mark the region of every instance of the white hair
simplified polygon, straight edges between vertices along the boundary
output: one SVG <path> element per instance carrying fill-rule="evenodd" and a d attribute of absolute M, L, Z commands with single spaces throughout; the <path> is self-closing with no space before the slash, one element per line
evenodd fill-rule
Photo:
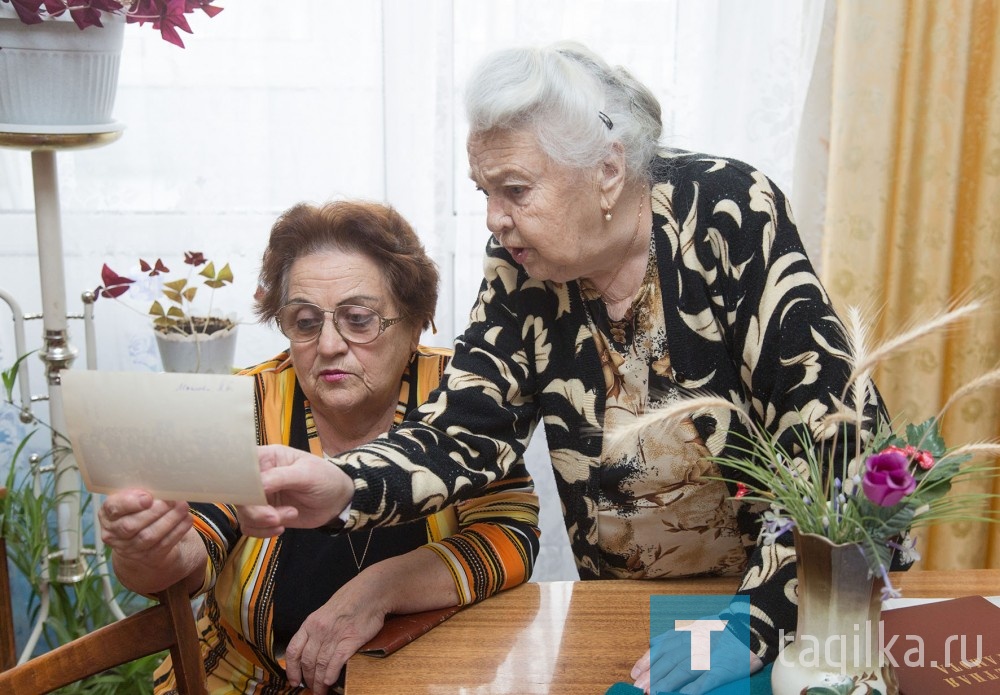
<path fill-rule="evenodd" d="M 549 46 L 505 49 L 489 55 L 471 72 L 466 89 L 465 102 L 471 138 L 495 130 L 527 130 L 533 133 L 547 156 L 562 164 L 580 169 L 596 166 L 608 155 L 614 143 L 620 143 L 626 159 L 626 174 L 630 179 L 648 180 L 651 163 L 658 148 L 662 128 L 659 102 L 649 89 L 622 67 L 613 68 L 581 43 L 561 42 Z"/>

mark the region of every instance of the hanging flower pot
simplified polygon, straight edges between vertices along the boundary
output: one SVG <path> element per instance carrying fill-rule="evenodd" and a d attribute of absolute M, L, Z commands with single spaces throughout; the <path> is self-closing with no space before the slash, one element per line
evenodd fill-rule
<path fill-rule="evenodd" d="M 102 13 L 102 27 L 89 27 L 82 31 L 68 14 L 48 18 L 36 24 L 24 24 L 9 6 L 0 3 L 0 124 L 18 126 L 106 126 L 113 122 L 112 113 L 116 95 L 125 21 L 124 16 Z"/>
<path fill-rule="evenodd" d="M 802 534 L 795 531 L 798 586 L 798 618 L 794 640 L 781 651 L 773 666 L 771 683 L 774 695 L 898 695 L 899 689 L 894 670 L 882 657 L 879 634 L 882 579 L 870 575 L 867 561 L 859 544 L 848 543 L 836 545 L 820 535 Z"/>
<path fill-rule="evenodd" d="M 212 5 L 213 0 L 122 0 L 0 0 L 0 129 L 9 132 L 107 132 L 112 121 L 125 23 L 149 25 L 167 42 L 183 48 L 184 44 L 177 30 L 192 32 L 185 16 L 199 10 L 212 17 L 223 9 Z"/>

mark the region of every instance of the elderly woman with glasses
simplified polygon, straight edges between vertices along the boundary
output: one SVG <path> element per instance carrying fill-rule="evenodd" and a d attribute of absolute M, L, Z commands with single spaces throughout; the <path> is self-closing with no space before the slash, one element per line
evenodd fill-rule
<path fill-rule="evenodd" d="M 130 589 L 151 594 L 186 577 L 192 594 L 206 594 L 199 622 L 210 692 L 289 693 L 302 685 L 321 695 L 338 681 L 345 661 L 380 630 L 387 615 L 409 613 L 476 602 L 528 579 L 538 550 L 537 497 L 521 459 L 506 478 L 486 487 L 481 495 L 415 522 L 334 536 L 315 530 L 289 529 L 270 539 L 245 536 L 236 509 L 230 506 L 165 502 L 136 489 L 109 495 L 100 510 L 104 541 L 110 546 L 116 575 Z M 418 345 L 421 330 L 430 327 L 437 299 L 438 273 L 409 224 L 391 208 L 374 203 L 336 202 L 317 207 L 300 203 L 276 221 L 263 259 L 255 311 L 264 322 L 274 321 L 290 342 L 288 351 L 241 373 L 256 380 L 255 403 L 259 444 L 290 446 L 319 457 L 336 455 L 389 432 L 436 387 L 451 353 Z M 169 660 L 157 672 L 156 692 L 168 692 L 174 686 Z"/>

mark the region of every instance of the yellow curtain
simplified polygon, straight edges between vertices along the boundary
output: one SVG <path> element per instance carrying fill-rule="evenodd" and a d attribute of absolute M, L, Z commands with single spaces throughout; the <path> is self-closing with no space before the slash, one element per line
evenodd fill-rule
<path fill-rule="evenodd" d="M 936 414 L 951 392 L 1000 363 L 1000 0 L 884 0 L 845 0 L 838 3 L 833 62 L 830 151 L 822 267 L 827 286 L 838 307 L 858 306 L 869 316 L 877 312 L 872 342 L 898 334 L 903 327 L 925 320 L 957 299 L 981 298 L 988 308 L 962 327 L 927 339 L 881 366 L 876 378 L 892 417 L 911 423 Z M 918 548 L 924 559 L 917 565 L 926 569 L 1000 567 L 1000 525 L 960 523 L 938 526 L 920 533 Z M 944 417 L 944 436 L 949 445 L 1000 438 L 1000 392 L 979 391 L 957 403 Z M 966 489 L 1000 493 L 1000 486 L 981 481 Z"/>

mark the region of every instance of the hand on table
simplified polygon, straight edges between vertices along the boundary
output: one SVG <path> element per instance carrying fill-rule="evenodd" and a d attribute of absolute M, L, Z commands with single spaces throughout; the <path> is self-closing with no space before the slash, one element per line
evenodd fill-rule
<path fill-rule="evenodd" d="M 265 537 L 280 535 L 287 528 L 315 528 L 326 524 L 340 513 L 352 500 L 354 489 L 353 481 L 337 467 L 324 459 L 300 450 L 281 445 L 258 446 L 258 455 L 262 481 L 269 504 L 240 506 L 237 509 L 242 530 L 247 535 Z"/>
<path fill-rule="evenodd" d="M 363 645 L 376 635 L 383 625 L 386 613 L 377 596 L 373 596 L 360 577 L 346 584 L 320 608 L 308 616 L 289 643 L 286 652 L 286 671 L 290 685 L 304 684 L 316 695 L 325 695 L 337 679 L 346 662 Z"/>

